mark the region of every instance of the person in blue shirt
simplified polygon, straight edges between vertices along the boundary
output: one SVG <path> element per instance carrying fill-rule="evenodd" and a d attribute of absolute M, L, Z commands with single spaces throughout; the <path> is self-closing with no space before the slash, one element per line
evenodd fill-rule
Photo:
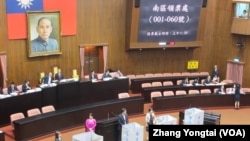
<path fill-rule="evenodd" d="M 31 51 L 34 52 L 44 52 L 57 51 L 59 47 L 58 48 L 58 44 L 57 40 L 50 38 L 51 33 L 53 28 L 52 25 L 51 21 L 50 19 L 46 17 L 43 17 L 39 19 L 38 22 L 36 29 L 37 32 L 39 36 L 35 39 L 31 41 Z"/>

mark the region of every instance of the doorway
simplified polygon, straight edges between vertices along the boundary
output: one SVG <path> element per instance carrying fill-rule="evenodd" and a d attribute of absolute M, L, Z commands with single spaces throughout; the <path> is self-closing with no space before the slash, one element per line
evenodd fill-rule
<path fill-rule="evenodd" d="M 85 46 L 84 49 L 85 50 L 84 53 L 84 61 L 85 59 L 84 69 L 85 75 L 90 73 L 91 70 L 93 70 L 97 73 L 102 73 L 103 71 L 104 64 L 103 53 L 103 46 Z"/>

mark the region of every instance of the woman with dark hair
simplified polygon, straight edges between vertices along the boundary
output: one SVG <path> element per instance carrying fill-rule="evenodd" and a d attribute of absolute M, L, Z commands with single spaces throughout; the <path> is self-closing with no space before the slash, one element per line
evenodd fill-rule
<path fill-rule="evenodd" d="M 240 84 L 237 84 L 235 90 L 234 97 L 235 105 L 234 103 L 236 111 L 238 108 L 239 110 L 240 104 L 240 95 L 241 93 L 240 88 Z"/>
<path fill-rule="evenodd" d="M 236 87 L 234 94 L 234 107 L 237 111 L 240 107 L 240 84 L 237 84 Z"/>
<path fill-rule="evenodd" d="M 86 118 L 85 125 L 86 132 L 91 131 L 95 132 L 96 124 L 96 119 L 93 118 L 93 114 L 91 113 L 89 113 L 89 117 L 87 120 Z"/>
<path fill-rule="evenodd" d="M 61 134 L 59 131 L 56 131 L 55 134 L 55 141 L 62 141 Z"/>
<path fill-rule="evenodd" d="M 150 108 L 149 107 L 148 112 L 146 115 L 146 120 L 145 118 L 147 126 L 146 128 L 147 132 L 148 130 L 149 125 L 151 125 L 155 124 L 156 118 L 155 114 L 152 108 Z"/>

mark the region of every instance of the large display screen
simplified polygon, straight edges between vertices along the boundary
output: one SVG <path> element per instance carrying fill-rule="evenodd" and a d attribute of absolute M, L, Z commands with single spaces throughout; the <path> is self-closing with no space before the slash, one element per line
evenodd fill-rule
<path fill-rule="evenodd" d="M 197 29 L 199 21 L 200 13 L 202 6 L 202 0 L 140 0 L 140 12 L 138 38 L 138 42 L 155 42 L 188 41 L 195 41 L 196 39 Z"/>

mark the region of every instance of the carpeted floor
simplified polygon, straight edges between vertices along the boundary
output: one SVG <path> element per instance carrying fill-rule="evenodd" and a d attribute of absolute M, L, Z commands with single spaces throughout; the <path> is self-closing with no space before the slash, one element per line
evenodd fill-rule
<path fill-rule="evenodd" d="M 243 125 L 247 124 L 250 125 L 250 120 L 249 115 L 250 111 L 250 107 L 241 107 L 241 109 L 237 110 L 235 110 L 232 105 L 232 107 L 228 107 L 208 109 L 205 108 L 201 110 L 204 110 L 222 114 L 221 115 L 221 119 L 220 123 L 223 125 L 229 125 L 227 124 L 234 125 Z M 85 131 L 84 126 L 80 126 L 78 127 L 61 131 L 63 141 L 72 141 L 72 137 L 73 135 L 81 133 Z M 145 112 L 146 114 L 148 108 L 151 107 L 151 104 L 145 104 L 144 107 L 145 110 L 143 115 L 130 116 L 129 119 L 130 122 L 136 122 L 144 126 L 145 126 Z M 4 131 L 5 133 L 5 141 L 15 141 L 13 137 L 13 129 L 10 125 L 5 127 L 0 128 L 0 130 Z M 156 113 L 157 116 L 164 115 L 170 115 L 178 119 L 180 110 L 176 111 L 170 111 L 160 112 Z M 54 134 L 50 134 L 45 136 L 30 140 L 31 141 L 53 141 L 54 139 Z M 144 132 L 144 140 L 146 140 L 147 132 Z M 129 115 L 129 110 L 128 113 Z"/>

